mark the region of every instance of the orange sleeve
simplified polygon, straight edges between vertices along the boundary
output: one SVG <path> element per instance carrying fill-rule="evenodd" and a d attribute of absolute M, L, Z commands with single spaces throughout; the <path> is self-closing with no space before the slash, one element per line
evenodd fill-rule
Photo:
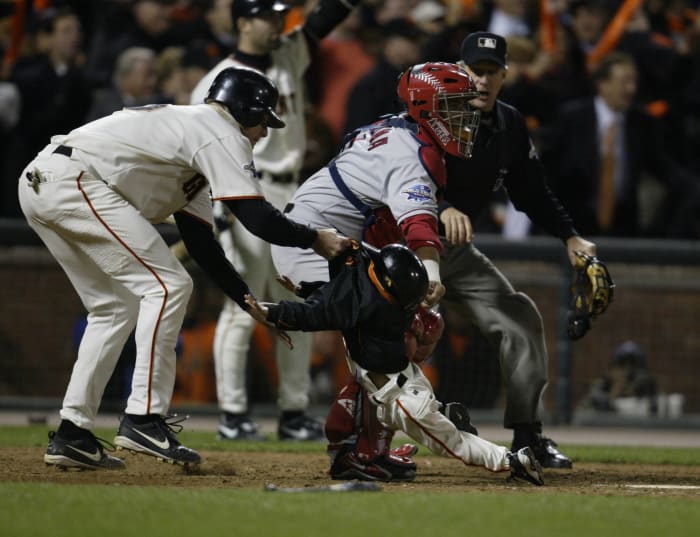
<path fill-rule="evenodd" d="M 625 29 L 627 23 L 641 5 L 643 0 L 626 0 L 620 8 L 608 25 L 596 46 L 588 55 L 587 62 L 589 69 L 593 69 L 600 61 L 607 54 L 616 47 Z"/>

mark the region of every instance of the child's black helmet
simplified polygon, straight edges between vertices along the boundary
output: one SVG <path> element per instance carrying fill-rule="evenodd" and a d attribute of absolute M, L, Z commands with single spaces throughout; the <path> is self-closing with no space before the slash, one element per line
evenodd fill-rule
<path fill-rule="evenodd" d="M 406 246 L 399 244 L 390 244 L 379 250 L 369 251 L 375 263 L 375 270 L 382 284 L 386 289 L 401 305 L 404 309 L 409 310 L 413 309 L 418 305 L 428 292 L 428 277 L 427 272 L 423 264 L 416 254 Z"/>

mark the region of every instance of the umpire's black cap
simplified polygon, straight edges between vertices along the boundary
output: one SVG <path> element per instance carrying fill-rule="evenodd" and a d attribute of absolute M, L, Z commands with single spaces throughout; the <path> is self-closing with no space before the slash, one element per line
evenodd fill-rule
<path fill-rule="evenodd" d="M 468 35 L 461 44 L 461 60 L 467 65 L 472 65 L 482 61 L 489 61 L 497 64 L 505 68 L 507 64 L 507 46 L 505 38 L 497 34 L 486 32 L 475 32 Z"/>

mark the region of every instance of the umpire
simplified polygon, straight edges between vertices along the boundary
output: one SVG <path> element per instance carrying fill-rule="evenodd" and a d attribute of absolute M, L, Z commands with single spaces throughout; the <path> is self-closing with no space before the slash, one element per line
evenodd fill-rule
<path fill-rule="evenodd" d="M 596 246 L 578 235 L 568 214 L 547 186 L 543 169 L 520 111 L 497 99 L 507 73 L 506 42 L 502 36 L 486 32 L 468 34 L 461 46 L 462 65 L 473 78 L 482 96 L 469 103 L 481 111 L 481 122 L 471 159 L 460 159 L 447 155 L 448 185 L 439 215 L 445 247 L 440 267 L 442 280 L 446 287 L 445 299 L 471 320 L 498 350 L 501 370 L 507 394 L 504 427 L 514 429 L 512 451 L 530 445 L 542 466 L 552 468 L 572 468 L 572 461 L 556 448 L 556 443 L 543 435 L 538 409 L 547 380 L 547 355 L 542 318 L 534 302 L 524 293 L 516 291 L 502 273 L 472 243 L 471 221 L 489 204 L 493 192 L 502 188 L 507 192 L 515 207 L 529 216 L 531 220 L 564 242 L 573 266 L 577 250 L 595 256 Z"/>

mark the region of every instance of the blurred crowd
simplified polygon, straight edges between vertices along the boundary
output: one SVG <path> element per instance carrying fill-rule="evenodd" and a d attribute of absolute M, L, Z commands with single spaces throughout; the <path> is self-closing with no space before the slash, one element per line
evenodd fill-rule
<path fill-rule="evenodd" d="M 394 94 L 397 75 L 408 66 L 425 60 L 457 62 L 460 43 L 469 32 L 486 29 L 508 38 L 508 74 L 501 98 L 524 113 L 553 189 L 573 215 L 576 227 L 584 234 L 700 239 L 700 0 L 363 0 L 360 6 L 321 43 L 307 77 L 307 175 L 324 165 L 337 149 L 344 133 L 388 113 L 401 111 Z M 0 0 L 0 136 L 0 217 L 21 217 L 16 194 L 17 175 L 51 137 L 125 107 L 153 103 L 189 104 L 192 87 L 234 46 L 229 0 Z M 575 103 L 601 94 L 618 102 L 620 111 L 637 130 L 628 134 L 615 150 L 627 181 L 617 195 L 630 200 L 618 205 L 630 213 L 616 219 L 626 226 L 605 230 L 589 225 L 586 202 L 596 180 L 587 170 L 592 152 L 598 153 L 598 136 L 586 128 L 586 115 L 576 115 Z M 475 225 L 475 230 L 522 236 L 539 231 L 513 209 L 502 192 L 494 192 L 492 208 Z M 318 0 L 288 0 L 293 6 L 287 27 L 297 25 Z"/>

